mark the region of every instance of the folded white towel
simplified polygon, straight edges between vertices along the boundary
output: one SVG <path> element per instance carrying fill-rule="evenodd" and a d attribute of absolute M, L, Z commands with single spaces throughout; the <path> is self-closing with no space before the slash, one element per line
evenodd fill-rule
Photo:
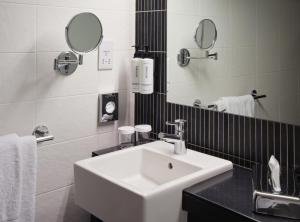
<path fill-rule="evenodd" d="M 19 138 L 16 134 L 9 135 L 0 137 L 0 221 L 12 221 L 17 219 L 19 215 L 20 204 L 21 200 L 21 190 L 22 186 L 21 177 L 21 152 L 19 142 Z"/>
<path fill-rule="evenodd" d="M 35 208 L 36 174 L 36 164 L 37 160 L 36 156 L 36 141 L 34 137 L 23 137 L 21 138 L 14 134 L 0 137 L 0 222 L 12 221 L 17 222 L 34 222 Z"/>
<path fill-rule="evenodd" d="M 228 113 L 230 113 L 238 115 L 246 116 L 250 117 L 254 117 L 255 113 L 255 103 L 254 99 L 252 95 L 244 95 L 246 96 L 232 97 L 222 97 L 216 102 L 217 108 L 218 106 L 218 111 L 224 111 L 224 110 Z"/>
<path fill-rule="evenodd" d="M 35 218 L 35 206 L 36 186 L 37 164 L 37 149 L 36 138 L 32 136 L 20 137 L 20 142 L 22 157 L 22 184 L 21 201 L 21 205 L 19 215 L 17 222 L 34 222 Z"/>

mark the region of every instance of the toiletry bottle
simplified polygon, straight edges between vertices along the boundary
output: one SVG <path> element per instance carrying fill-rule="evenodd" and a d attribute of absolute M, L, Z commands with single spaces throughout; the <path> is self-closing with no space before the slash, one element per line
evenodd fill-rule
<path fill-rule="evenodd" d="M 134 56 L 131 63 L 132 67 L 132 92 L 135 93 L 139 93 L 140 91 L 140 77 L 142 69 L 142 62 L 143 53 L 139 51 L 139 46 L 133 46 L 135 47 L 135 51 Z"/>
<path fill-rule="evenodd" d="M 139 90 L 141 94 L 152 94 L 154 90 L 154 60 L 149 52 L 149 47 L 147 46 L 145 46 L 145 55 L 143 60 L 141 60 L 142 66 L 140 78 L 140 86 Z"/>

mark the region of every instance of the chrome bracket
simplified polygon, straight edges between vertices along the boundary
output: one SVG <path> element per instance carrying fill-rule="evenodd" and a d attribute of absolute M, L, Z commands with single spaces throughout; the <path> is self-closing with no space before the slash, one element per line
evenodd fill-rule
<path fill-rule="evenodd" d="M 67 75 L 73 74 L 76 70 L 78 66 L 83 64 L 83 56 L 81 55 L 77 56 L 74 52 L 68 51 L 70 52 L 62 52 L 54 61 L 54 69 L 62 74 Z"/>
<path fill-rule="evenodd" d="M 209 51 L 206 51 L 206 53 L 204 57 L 191 57 L 190 54 L 189 50 L 185 48 L 182 48 L 177 56 L 177 61 L 179 66 L 184 67 L 188 66 L 191 60 L 195 60 L 208 59 L 218 60 L 218 53 L 214 53 L 210 54 Z"/>

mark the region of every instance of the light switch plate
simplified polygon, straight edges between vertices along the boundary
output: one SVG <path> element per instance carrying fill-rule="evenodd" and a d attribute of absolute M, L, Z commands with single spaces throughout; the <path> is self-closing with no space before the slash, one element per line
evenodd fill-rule
<path fill-rule="evenodd" d="M 98 63 L 98 69 L 101 70 L 112 70 L 113 68 L 113 42 L 111 41 L 104 41 L 100 44 L 99 48 Z"/>

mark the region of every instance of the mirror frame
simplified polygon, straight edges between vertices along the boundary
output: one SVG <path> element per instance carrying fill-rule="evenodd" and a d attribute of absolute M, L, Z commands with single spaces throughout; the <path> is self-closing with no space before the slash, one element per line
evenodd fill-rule
<path fill-rule="evenodd" d="M 194 39 L 198 47 L 202 50 L 208 50 L 213 48 L 217 40 L 218 34 L 217 30 L 216 25 L 213 20 L 209 19 L 202 19 L 198 24 L 198 25 L 195 32 Z M 203 22 L 206 22 L 204 21 L 208 21 L 210 22 L 214 25 L 215 29 L 215 38 L 214 38 L 212 43 L 211 44 L 208 48 L 204 48 L 198 43 L 197 38 L 197 32 L 199 29 L 200 24 Z"/>
<path fill-rule="evenodd" d="M 97 49 L 98 46 L 102 43 L 103 39 L 103 27 L 101 22 L 99 18 L 94 14 L 90 12 L 84 12 L 82 13 L 76 14 L 76 15 L 72 17 L 72 18 L 69 22 L 65 29 L 65 38 L 68 45 L 70 49 L 74 52 L 78 54 L 87 53 L 91 52 Z M 70 42 L 68 37 L 69 29 L 70 26 L 74 19 L 83 14 L 88 14 L 92 15 L 97 18 L 98 21 L 100 25 L 101 29 L 102 30 L 101 35 L 97 44 L 95 48 L 87 51 L 81 52 L 78 51 L 73 48 L 71 43 Z"/>

